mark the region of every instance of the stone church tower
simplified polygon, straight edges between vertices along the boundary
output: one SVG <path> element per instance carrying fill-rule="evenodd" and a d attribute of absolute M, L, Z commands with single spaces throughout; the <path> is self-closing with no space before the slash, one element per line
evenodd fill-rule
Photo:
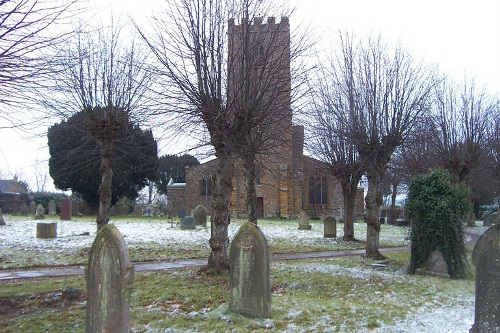
<path fill-rule="evenodd" d="M 304 209 L 312 218 L 325 214 L 341 217 L 343 202 L 339 184 L 330 174 L 323 163 L 303 154 L 304 136 L 304 126 L 292 125 L 290 51 L 290 27 L 288 17 L 281 18 L 279 23 L 271 16 L 264 22 L 262 18 L 257 17 L 251 22 L 244 19 L 237 25 L 234 19 L 229 20 L 228 29 L 228 108 L 235 108 L 234 117 L 243 117 L 251 114 L 240 123 L 244 126 L 248 122 L 256 121 L 263 126 L 262 133 L 273 133 L 258 143 L 258 147 L 248 147 L 248 151 L 258 149 L 257 160 L 258 168 L 256 178 L 257 206 L 257 217 L 289 217 L 299 215 Z M 186 169 L 186 183 L 183 188 L 177 184 L 175 190 L 186 200 L 178 207 L 188 212 L 201 203 L 211 211 L 211 182 L 215 168 L 215 159 L 204 164 Z M 231 202 L 231 212 L 233 216 L 243 217 L 247 215 L 245 181 L 242 167 L 236 161 Z M 253 111 L 245 113 L 245 109 Z M 357 214 L 362 214 L 362 209 Z M 360 201 L 362 207 L 362 195 Z"/>

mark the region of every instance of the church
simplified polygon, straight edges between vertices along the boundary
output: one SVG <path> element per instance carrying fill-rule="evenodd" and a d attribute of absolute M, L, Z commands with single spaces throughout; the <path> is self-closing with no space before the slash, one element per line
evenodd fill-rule
<path fill-rule="evenodd" d="M 312 218 L 319 218 L 323 215 L 331 215 L 341 220 L 343 214 L 343 199 L 340 184 L 331 174 L 324 163 L 304 154 L 304 125 L 293 124 L 290 91 L 280 94 L 283 103 L 279 104 L 285 113 L 279 120 L 283 130 L 279 134 L 281 143 L 267 154 L 259 159 L 256 175 L 257 209 L 257 217 L 275 217 L 288 218 L 298 216 L 303 210 Z M 186 168 L 186 183 L 172 184 L 168 187 L 169 210 L 174 214 L 181 211 L 188 212 L 194 209 L 197 205 L 202 204 L 210 210 L 211 205 L 212 183 L 216 160 L 212 160 L 200 165 Z M 271 16 L 265 23 L 261 18 L 254 18 L 253 23 L 243 20 L 238 26 L 233 19 L 229 21 L 228 37 L 229 53 L 229 64 L 238 52 L 232 52 L 241 40 L 242 29 L 247 29 L 258 40 L 276 40 L 281 44 L 273 47 L 282 55 L 288 55 L 287 65 L 280 72 L 279 77 L 287 87 L 291 87 L 290 58 L 290 28 L 288 18 L 282 17 L 278 24 Z M 236 160 L 232 184 L 231 213 L 233 217 L 247 217 L 245 182 L 242 168 Z M 358 189 L 355 214 L 360 218 L 363 214 L 364 200 L 363 189 Z M 237 80 L 234 75 L 228 75 L 228 96 L 231 96 L 231 80 Z M 262 44 L 258 43 L 256 49 L 262 53 Z M 279 57 L 271 55 L 271 60 Z"/>

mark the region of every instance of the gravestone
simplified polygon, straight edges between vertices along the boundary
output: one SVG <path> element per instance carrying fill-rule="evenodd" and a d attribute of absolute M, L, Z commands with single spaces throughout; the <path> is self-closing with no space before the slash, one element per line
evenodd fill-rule
<path fill-rule="evenodd" d="M 153 212 L 152 207 L 148 206 L 144 211 L 143 215 L 149 217 L 153 216 Z"/>
<path fill-rule="evenodd" d="M 26 204 L 26 203 L 23 202 L 20 209 L 20 214 L 23 216 L 27 216 L 29 212 L 29 208 Z"/>
<path fill-rule="evenodd" d="M 419 268 L 415 270 L 416 274 L 432 276 L 447 278 L 450 278 L 448 271 L 448 266 L 444 259 L 442 252 L 439 250 L 433 250 L 430 255 L 426 262 Z"/>
<path fill-rule="evenodd" d="M 29 214 L 33 216 L 34 215 L 36 214 L 36 210 L 37 206 L 35 202 L 33 201 L 31 201 L 28 208 Z"/>
<path fill-rule="evenodd" d="M 473 262 L 476 267 L 475 313 L 475 319 L 474 324 L 470 330 L 471 333 L 494 332 L 500 332 L 500 300 L 499 296 L 500 292 L 500 224 L 497 224 L 486 231 L 478 240 L 474 248 L 472 256 Z"/>
<path fill-rule="evenodd" d="M 483 220 L 483 226 L 491 226 L 494 224 L 499 223 L 500 219 L 497 211 L 486 215 Z"/>
<path fill-rule="evenodd" d="M 87 333 L 101 332 L 112 333 L 121 333 L 130 332 L 130 299 L 134 275 L 134 269 L 130 262 L 127 246 L 119 230 L 112 224 L 107 224 L 98 233 L 92 245 L 86 270 L 87 293 L 86 316 L 86 321 L 85 325 Z"/>
<path fill-rule="evenodd" d="M 197 205 L 194 210 L 194 214 L 195 224 L 199 226 L 206 226 L 207 220 L 207 215 L 208 213 L 206 208 L 202 205 Z"/>
<path fill-rule="evenodd" d="M 324 237 L 327 238 L 333 238 L 337 237 L 336 223 L 336 219 L 334 217 L 330 216 L 329 216 L 325 218 L 323 222 L 324 224 Z"/>
<path fill-rule="evenodd" d="M 37 222 L 37 227 L 36 238 L 56 238 L 57 236 L 57 223 L 53 222 L 49 223 L 45 222 L 39 222 L 38 224 Z"/>
<path fill-rule="evenodd" d="M 129 212 L 129 208 L 128 205 L 122 203 L 117 205 L 116 210 L 118 216 L 128 216 Z"/>
<path fill-rule="evenodd" d="M 54 199 L 50 200 L 48 208 L 49 211 L 48 212 L 49 215 L 52 216 L 56 215 L 56 203 Z"/>
<path fill-rule="evenodd" d="M 64 198 L 61 202 L 60 216 L 60 220 L 67 220 L 67 221 L 71 220 L 72 214 L 72 200 L 69 198 Z"/>
<path fill-rule="evenodd" d="M 141 206 L 135 206 L 134 211 L 134 216 L 139 217 L 143 216 L 143 211 Z"/>
<path fill-rule="evenodd" d="M 304 211 L 302 211 L 299 216 L 298 223 L 299 221 L 299 230 L 309 230 L 313 227 L 309 224 L 309 218 L 308 214 Z"/>
<path fill-rule="evenodd" d="M 40 220 L 45 218 L 45 209 L 42 204 L 38 204 L 36 210 L 34 219 L 35 218 L 36 220 Z"/>
<path fill-rule="evenodd" d="M 185 211 L 184 209 L 180 209 L 178 212 L 178 216 L 180 219 L 184 218 L 186 214 L 185 215 Z"/>
<path fill-rule="evenodd" d="M 0 225 L 6 225 L 3 215 L 1 208 L 0 211 Z"/>
<path fill-rule="evenodd" d="M 259 227 L 252 223 L 246 222 L 240 227 L 231 244 L 230 249 L 230 300 L 229 307 L 230 311 L 252 318 L 271 318 L 271 293 L 270 270 L 270 258 L 267 241 Z"/>
<path fill-rule="evenodd" d="M 190 217 L 185 217 L 180 220 L 180 229 L 183 230 L 196 229 L 196 226 L 194 217 L 192 217 L 188 216 Z"/>
<path fill-rule="evenodd" d="M 79 216 L 80 214 L 80 202 L 77 200 L 72 200 L 72 216 Z"/>
<path fill-rule="evenodd" d="M 116 216 L 116 206 L 114 205 L 113 204 L 110 208 L 110 215 L 112 216 Z"/>

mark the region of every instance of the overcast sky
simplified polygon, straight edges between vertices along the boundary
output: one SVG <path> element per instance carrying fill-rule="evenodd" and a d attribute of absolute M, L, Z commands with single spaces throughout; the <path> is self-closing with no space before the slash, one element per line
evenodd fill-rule
<path fill-rule="evenodd" d="M 290 0 L 290 6 L 296 8 L 291 18 L 292 28 L 300 23 L 304 25 L 310 25 L 321 40 L 320 48 L 328 48 L 340 30 L 352 33 L 359 37 L 380 34 L 385 41 L 392 42 L 399 41 L 418 58 L 423 58 L 428 64 L 438 64 L 441 71 L 458 80 L 467 75 L 475 76 L 477 84 L 485 84 L 491 93 L 500 93 L 500 0 L 478 0 L 472 1 L 454 0 L 423 0 L 417 1 L 397 0 Z M 0 130 L 0 176 L 10 178 L 15 174 L 28 181 L 32 189 L 36 190 L 34 175 L 35 169 L 48 175 L 48 152 L 46 137 L 38 140 L 28 140 L 29 135 L 11 130 Z M 115 16 L 129 12 L 138 20 L 148 15 L 165 0 L 92 0 L 101 13 L 105 13 L 104 8 L 112 7 Z M 45 190 L 54 190 L 52 180 Z"/>

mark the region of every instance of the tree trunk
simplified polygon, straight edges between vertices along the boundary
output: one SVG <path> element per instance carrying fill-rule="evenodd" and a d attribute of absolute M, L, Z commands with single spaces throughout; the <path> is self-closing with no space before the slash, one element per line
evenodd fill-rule
<path fill-rule="evenodd" d="M 256 207 L 257 196 L 256 193 L 256 173 L 255 156 L 245 155 L 243 163 L 245 179 L 246 193 L 246 201 L 248 217 L 249 222 L 253 223 L 257 226 Z"/>
<path fill-rule="evenodd" d="M 219 153 L 217 156 L 217 162 L 212 194 L 212 207 L 215 211 L 211 225 L 211 237 L 209 241 L 211 249 L 211 254 L 208 263 L 208 267 L 214 269 L 217 274 L 229 274 L 228 239 L 228 226 L 230 222 L 230 213 L 229 209 L 232 190 L 232 180 L 234 168 L 233 161 L 228 154 Z"/>
<path fill-rule="evenodd" d="M 354 225 L 355 219 L 354 212 L 356 193 L 355 191 L 349 191 L 349 193 L 343 193 L 344 201 L 344 234 L 343 239 L 346 241 L 355 241 L 354 230 Z"/>
<path fill-rule="evenodd" d="M 106 225 L 107 225 L 110 219 L 110 211 L 112 195 L 112 179 L 113 175 L 112 164 L 112 159 L 113 141 L 107 142 L 100 142 L 101 150 L 101 160 L 100 171 L 102 179 L 101 183 L 98 190 L 99 198 L 99 210 L 97 220 L 97 232 Z"/>
<path fill-rule="evenodd" d="M 391 186 L 392 186 L 391 201 L 391 209 L 395 209 L 396 207 L 397 189 L 399 184 L 397 183 L 392 183 Z"/>
<path fill-rule="evenodd" d="M 366 257 L 374 259 L 384 259 L 385 257 L 379 252 L 379 237 L 381 225 L 379 220 L 380 208 L 383 202 L 383 198 L 381 190 L 382 177 L 381 173 L 368 171 L 367 175 L 368 181 L 368 187 L 367 194 L 365 198 L 365 203 L 367 211 L 366 218 L 367 227 L 366 250 Z"/>

